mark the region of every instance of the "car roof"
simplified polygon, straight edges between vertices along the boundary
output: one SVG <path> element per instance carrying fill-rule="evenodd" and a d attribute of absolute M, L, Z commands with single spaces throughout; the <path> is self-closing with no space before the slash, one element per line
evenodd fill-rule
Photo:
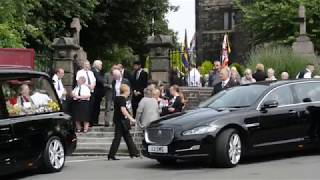
<path fill-rule="evenodd" d="M 263 85 L 271 87 L 275 87 L 284 85 L 289 84 L 304 82 L 320 82 L 320 79 L 295 79 L 293 80 L 282 80 L 276 81 L 278 80 L 274 81 L 265 81 L 257 82 L 249 84 L 247 84 L 248 86 L 255 85 Z"/>
<path fill-rule="evenodd" d="M 48 74 L 41 72 L 30 70 L 14 69 L 8 68 L 10 69 L 0 69 L 0 75 L 11 75 L 9 74 L 16 75 L 20 75 L 24 74 L 29 75 L 39 75 L 49 77 Z"/>

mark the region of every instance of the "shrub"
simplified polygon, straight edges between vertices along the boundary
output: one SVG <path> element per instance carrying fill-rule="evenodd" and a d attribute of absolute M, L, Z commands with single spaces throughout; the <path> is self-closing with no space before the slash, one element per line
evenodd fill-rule
<path fill-rule="evenodd" d="M 213 69 L 213 65 L 211 61 L 209 60 L 205 60 L 202 64 L 200 68 L 199 67 L 200 71 L 201 76 L 202 75 L 209 74 L 209 72 Z"/>
<path fill-rule="evenodd" d="M 301 56 L 295 55 L 290 47 L 281 46 L 277 45 L 272 45 L 274 46 L 256 48 L 252 50 L 248 57 L 248 61 L 246 65 L 246 67 L 251 68 L 254 72 L 256 64 L 261 63 L 265 66 L 265 71 L 269 68 L 273 68 L 275 71 L 275 77 L 280 78 L 281 73 L 285 71 L 289 73 L 291 79 L 294 79 L 299 72 L 303 69 L 305 68 L 306 64 L 312 62 L 310 59 Z"/>

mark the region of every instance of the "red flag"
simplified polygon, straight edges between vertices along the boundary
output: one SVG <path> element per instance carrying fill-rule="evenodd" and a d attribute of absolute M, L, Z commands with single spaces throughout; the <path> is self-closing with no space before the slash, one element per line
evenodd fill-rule
<path fill-rule="evenodd" d="M 228 35 L 226 34 L 225 33 L 222 45 L 222 66 L 224 67 L 228 67 L 229 61 L 228 55 L 231 51 L 231 49 L 229 45 L 228 39 Z"/>

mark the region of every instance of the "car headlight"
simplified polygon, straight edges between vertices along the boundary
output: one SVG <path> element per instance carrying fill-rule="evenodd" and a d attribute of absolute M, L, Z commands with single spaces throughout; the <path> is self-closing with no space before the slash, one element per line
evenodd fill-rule
<path fill-rule="evenodd" d="M 206 126 L 202 126 L 189 130 L 185 131 L 182 133 L 184 136 L 193 135 L 197 135 L 204 134 L 216 131 L 218 128 L 218 126 L 214 125 L 208 125 Z"/>

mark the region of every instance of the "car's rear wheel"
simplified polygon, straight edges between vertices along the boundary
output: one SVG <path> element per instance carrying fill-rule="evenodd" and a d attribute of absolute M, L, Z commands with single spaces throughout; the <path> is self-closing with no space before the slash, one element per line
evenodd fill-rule
<path fill-rule="evenodd" d="M 159 165 L 168 166 L 173 165 L 177 163 L 177 160 L 175 159 L 157 159 L 157 161 L 161 164 Z"/>
<path fill-rule="evenodd" d="M 235 167 L 239 162 L 241 158 L 242 150 L 241 138 L 238 132 L 234 129 L 228 129 L 224 131 L 217 137 L 216 145 L 215 162 L 215 166 L 227 168 Z"/>
<path fill-rule="evenodd" d="M 55 137 L 52 137 L 48 140 L 45 148 L 43 154 L 41 170 L 47 173 L 56 172 L 57 172 L 61 171 L 64 166 L 65 160 L 65 152 L 64 147 L 59 137 L 53 136 Z"/>

